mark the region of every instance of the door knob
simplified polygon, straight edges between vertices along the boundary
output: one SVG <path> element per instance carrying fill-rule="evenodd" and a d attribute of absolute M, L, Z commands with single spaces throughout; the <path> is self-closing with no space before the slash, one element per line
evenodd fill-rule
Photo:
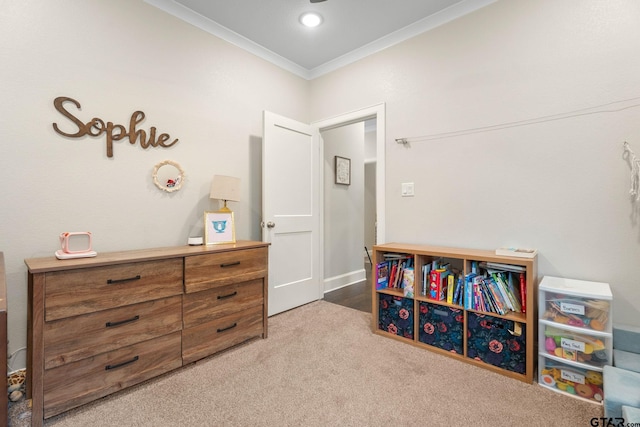
<path fill-rule="evenodd" d="M 275 227 L 275 223 L 270 221 L 269 222 L 268 221 L 266 225 L 267 227 L 268 228 L 273 228 Z"/>

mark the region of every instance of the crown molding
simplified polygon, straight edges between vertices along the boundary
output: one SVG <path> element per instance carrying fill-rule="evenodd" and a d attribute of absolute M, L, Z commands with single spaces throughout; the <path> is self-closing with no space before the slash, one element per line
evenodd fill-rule
<path fill-rule="evenodd" d="M 224 40 L 307 80 L 311 80 L 343 67 L 399 43 L 473 12 L 497 1 L 498 0 L 463 0 L 437 13 L 427 17 L 399 30 L 312 69 L 304 68 L 264 47 L 194 11 L 173 0 L 144 0 L 144 2 L 156 7 L 161 10 Z"/>

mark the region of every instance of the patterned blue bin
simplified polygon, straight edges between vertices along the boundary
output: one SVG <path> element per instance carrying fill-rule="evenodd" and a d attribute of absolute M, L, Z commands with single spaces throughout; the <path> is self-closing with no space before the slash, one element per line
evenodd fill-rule
<path fill-rule="evenodd" d="M 514 321 L 473 312 L 468 312 L 468 327 L 467 356 L 501 368 L 507 370 L 522 374 L 526 372 L 526 325 L 520 322 L 521 332 L 518 337 L 509 331 L 514 331 Z"/>
<path fill-rule="evenodd" d="M 413 306 L 414 302 L 412 299 L 384 294 L 379 294 L 379 305 L 378 328 L 389 333 L 410 339 L 414 338 L 414 310 Z"/>
<path fill-rule="evenodd" d="M 419 341 L 423 343 L 449 351 L 453 353 L 463 354 L 463 330 L 464 316 L 463 311 L 459 309 L 427 302 L 419 302 Z"/>

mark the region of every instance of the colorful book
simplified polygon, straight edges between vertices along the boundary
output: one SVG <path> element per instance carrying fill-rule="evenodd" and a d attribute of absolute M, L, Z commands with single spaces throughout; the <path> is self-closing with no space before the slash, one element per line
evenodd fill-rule
<path fill-rule="evenodd" d="M 454 304 L 463 305 L 463 298 L 464 290 L 463 292 L 464 285 L 463 278 L 461 274 L 459 274 L 458 277 L 455 290 L 454 297 Z"/>
<path fill-rule="evenodd" d="M 520 292 L 521 304 L 521 311 L 522 313 L 526 313 L 526 281 L 525 274 L 521 272 L 519 275 Z"/>
<path fill-rule="evenodd" d="M 496 290 L 500 293 L 502 301 L 503 301 L 505 306 L 505 310 L 510 311 L 516 311 L 511 297 L 508 295 L 507 288 L 507 284 L 501 278 L 500 273 L 495 272 L 491 274 L 491 275 L 496 285 Z"/>
<path fill-rule="evenodd" d="M 447 286 L 446 299 L 447 303 L 453 303 L 454 292 L 455 284 L 455 275 L 452 273 L 447 276 Z"/>
<path fill-rule="evenodd" d="M 446 285 L 447 281 L 446 276 L 450 273 L 444 269 L 431 270 L 430 282 L 429 287 L 429 298 L 435 300 L 441 301 L 445 300 Z"/>
<path fill-rule="evenodd" d="M 402 285 L 404 296 L 413 298 L 414 294 L 414 287 L 415 283 L 414 276 L 414 271 L 413 267 L 405 267 L 403 274 L 403 279 Z"/>
<path fill-rule="evenodd" d="M 464 303 L 463 305 L 465 309 L 472 309 L 473 303 L 473 279 L 476 275 L 476 273 L 470 273 L 465 276 Z"/>
<path fill-rule="evenodd" d="M 384 261 L 377 264 L 376 272 L 377 278 L 377 282 L 376 289 L 383 289 L 388 287 L 389 281 L 389 262 Z"/>
<path fill-rule="evenodd" d="M 428 292 L 430 277 L 431 267 L 431 263 L 426 263 L 428 264 L 423 265 L 422 287 L 422 292 L 420 293 L 424 296 L 428 296 Z"/>

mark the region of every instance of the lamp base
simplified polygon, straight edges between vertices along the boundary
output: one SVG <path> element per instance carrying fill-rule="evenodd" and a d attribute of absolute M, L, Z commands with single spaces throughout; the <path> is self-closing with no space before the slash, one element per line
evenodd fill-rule
<path fill-rule="evenodd" d="M 216 212 L 226 213 L 230 213 L 232 212 L 227 206 L 227 200 L 224 200 L 224 206 Z"/>

